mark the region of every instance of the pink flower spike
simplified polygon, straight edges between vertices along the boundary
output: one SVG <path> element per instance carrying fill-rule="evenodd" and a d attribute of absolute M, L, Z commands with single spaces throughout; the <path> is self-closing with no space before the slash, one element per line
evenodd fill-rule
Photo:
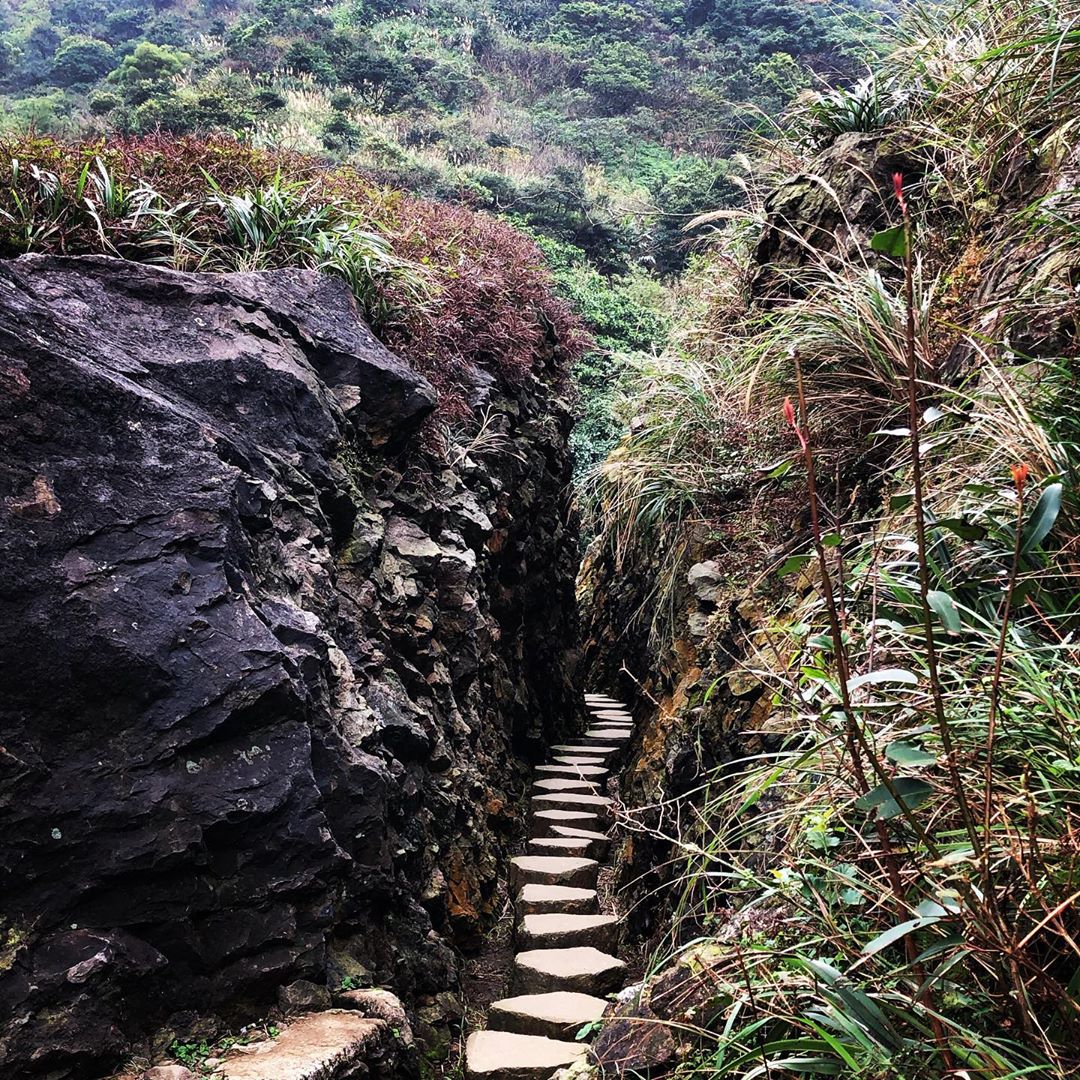
<path fill-rule="evenodd" d="M 790 427 L 797 430 L 794 407 L 790 398 L 786 396 L 783 406 L 783 413 L 786 421 Z"/>
<path fill-rule="evenodd" d="M 904 182 L 903 174 L 899 171 L 894 173 L 892 177 L 893 181 L 894 192 L 902 213 L 906 215 L 907 211 L 907 207 L 903 184 Z"/>

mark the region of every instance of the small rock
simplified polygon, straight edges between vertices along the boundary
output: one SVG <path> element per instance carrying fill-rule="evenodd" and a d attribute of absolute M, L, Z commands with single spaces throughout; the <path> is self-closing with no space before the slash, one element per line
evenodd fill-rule
<path fill-rule="evenodd" d="M 174 1064 L 154 1067 L 141 1074 L 141 1080 L 197 1080 L 196 1074 L 182 1065 Z"/>
<path fill-rule="evenodd" d="M 648 1076 L 674 1063 L 677 1047 L 670 1031 L 646 1005 L 631 1009 L 607 1021 L 599 1034 L 592 1051 L 604 1074 L 622 1077 Z"/>
<path fill-rule="evenodd" d="M 336 995 L 335 1002 L 339 1007 L 354 1010 L 368 1018 L 385 1020 L 398 1039 L 407 1045 L 412 1045 L 413 1035 L 410 1023 L 403 1005 L 396 995 L 385 989 L 347 990 Z"/>
<path fill-rule="evenodd" d="M 292 984 L 278 988 L 278 1005 L 285 1012 L 320 1011 L 331 1007 L 331 997 L 328 989 L 306 980 L 298 980 Z"/>
<path fill-rule="evenodd" d="M 716 604 L 719 598 L 723 580 L 719 564 L 711 559 L 692 566 L 688 573 L 688 583 L 695 596 L 699 601 L 709 604 Z"/>

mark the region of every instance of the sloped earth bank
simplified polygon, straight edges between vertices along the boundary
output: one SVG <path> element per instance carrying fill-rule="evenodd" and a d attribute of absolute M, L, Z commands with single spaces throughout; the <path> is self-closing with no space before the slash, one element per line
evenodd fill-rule
<path fill-rule="evenodd" d="M 404 1002 L 420 1045 L 438 1050 L 456 1021 L 459 962 L 497 916 L 499 867 L 521 846 L 527 759 L 560 738 L 573 711 L 575 530 L 566 513 L 568 412 L 550 355 L 517 387 L 478 372 L 471 396 L 501 432 L 484 456 L 425 454 L 418 434 L 434 403 L 431 388 L 371 337 L 343 283 L 300 270 L 221 276 L 179 273 L 109 259 L 25 257 L 0 265 L 0 637 L 3 659 L 0 692 L 0 1074 L 54 1080 L 100 1077 L 130 1058 L 160 1061 L 173 1041 L 213 1044 L 225 1032 L 280 1007 L 288 1019 L 279 1048 L 323 1045 L 335 1030 L 353 1047 L 343 1065 L 279 1075 L 392 1076 L 417 1069 L 394 998 L 341 1000 L 343 988 L 388 987 Z"/>

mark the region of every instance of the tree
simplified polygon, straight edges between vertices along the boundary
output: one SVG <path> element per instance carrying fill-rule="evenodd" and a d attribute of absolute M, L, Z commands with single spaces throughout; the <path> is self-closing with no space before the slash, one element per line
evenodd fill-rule
<path fill-rule="evenodd" d="M 114 50 L 107 42 L 80 34 L 74 34 L 64 39 L 54 55 L 52 69 L 52 80 L 56 85 L 65 86 L 90 83 L 100 78 L 113 68 L 115 60 Z"/>
<path fill-rule="evenodd" d="M 172 78 L 186 67 L 189 61 L 188 55 L 172 47 L 158 45 L 148 42 L 141 42 L 130 55 L 126 57 L 110 77 L 122 86 L 126 100 L 135 105 L 147 101 L 155 92 L 164 89 Z"/>
<path fill-rule="evenodd" d="M 652 89 L 658 73 L 653 61 L 645 50 L 628 42 L 612 41 L 601 46 L 595 58 L 589 65 L 582 83 L 607 109 L 617 112 L 624 111 L 634 105 Z"/>

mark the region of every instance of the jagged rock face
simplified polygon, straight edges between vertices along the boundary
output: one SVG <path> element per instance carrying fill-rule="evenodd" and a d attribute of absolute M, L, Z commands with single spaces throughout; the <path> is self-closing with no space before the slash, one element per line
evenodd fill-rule
<path fill-rule="evenodd" d="M 896 220 L 893 174 L 900 173 L 910 183 L 919 178 L 921 169 L 913 155 L 894 138 L 877 133 L 850 132 L 838 135 L 832 143 L 810 160 L 806 171 L 784 181 L 767 197 L 764 208 L 766 220 L 755 251 L 756 270 L 751 280 L 751 297 L 757 305 L 768 306 L 799 294 L 802 284 L 798 270 L 839 255 L 863 260 L 866 265 L 889 269 L 868 248 L 873 233 Z"/>
<path fill-rule="evenodd" d="M 517 829 L 523 753 L 558 733 L 555 718 L 570 714 L 575 536 L 564 510 L 569 415 L 550 368 L 514 387 L 480 376 L 473 394 L 503 429 L 497 452 L 448 464 L 418 450 L 417 432 L 434 401 L 431 387 L 373 339 L 343 283 L 301 270 L 218 276 L 180 273 L 102 258 L 25 257 L 0 266 L 0 636 L 3 659 L 0 681 L 0 1071 L 9 1076 L 93 1077 L 163 1023 L 179 1034 L 196 1011 L 249 1019 L 288 982 L 379 981 L 420 1005 L 455 983 L 455 943 L 467 945 L 492 913 L 496 863 Z"/>

